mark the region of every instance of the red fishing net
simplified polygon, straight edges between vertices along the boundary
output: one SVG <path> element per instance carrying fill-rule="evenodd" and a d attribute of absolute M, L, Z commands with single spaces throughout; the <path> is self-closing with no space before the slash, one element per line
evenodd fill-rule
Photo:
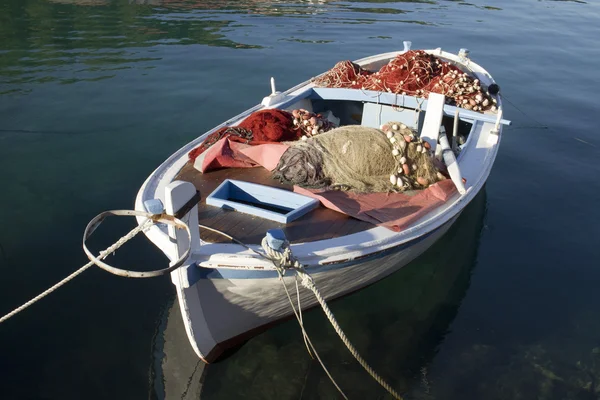
<path fill-rule="evenodd" d="M 240 141 L 247 143 L 251 142 L 253 136 L 251 131 L 245 129 L 241 129 L 236 127 L 223 127 L 208 136 L 201 145 L 195 148 L 188 153 L 188 157 L 191 162 L 194 162 L 196 158 L 206 151 L 209 148 L 220 140 L 224 138 L 228 137 L 233 139 L 236 138 Z"/>
<path fill-rule="evenodd" d="M 427 98 L 430 92 L 440 93 L 451 99 L 453 103 L 463 108 L 476 111 L 495 110 L 495 101 L 480 84 L 479 80 L 472 77 L 455 66 L 435 56 L 420 50 L 415 51 L 411 50 L 397 56 L 375 73 L 367 71 L 349 61 L 339 62 L 330 71 L 315 79 L 314 83 L 319 87 L 342 88 L 355 88 L 415 96 Z"/>
<path fill-rule="evenodd" d="M 363 87 L 369 77 L 372 73 L 362 68 L 358 65 L 349 61 L 340 61 L 328 72 L 315 79 L 317 86 L 333 88 L 353 88 L 357 89 Z"/>
<path fill-rule="evenodd" d="M 291 141 L 296 140 L 301 136 L 294 126 L 292 113 L 283 110 L 275 109 L 267 109 L 256 112 L 252 114 L 238 125 L 239 128 L 247 129 L 252 132 L 254 141 L 267 142 Z"/>
<path fill-rule="evenodd" d="M 275 109 L 268 109 L 255 112 L 249 116 L 237 126 L 233 127 L 223 127 L 209 135 L 202 144 L 188 153 L 189 160 L 193 162 L 203 153 L 209 148 L 222 139 L 227 138 L 232 141 L 255 145 L 273 142 L 291 141 L 298 140 L 303 134 L 299 127 L 294 124 L 294 118 L 292 113 L 283 110 Z"/>

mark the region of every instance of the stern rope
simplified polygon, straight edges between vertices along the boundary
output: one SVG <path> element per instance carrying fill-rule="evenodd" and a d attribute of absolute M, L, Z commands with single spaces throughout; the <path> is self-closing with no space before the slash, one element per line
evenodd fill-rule
<path fill-rule="evenodd" d="M 301 284 L 306 288 L 312 291 L 328 319 L 338 335 L 349 351 L 360 364 L 371 376 L 375 380 L 396 399 L 402 400 L 402 397 L 370 366 L 353 345 L 343 331 L 329 307 L 316 286 L 312 277 L 306 271 L 301 263 L 296 259 L 291 250 L 287 241 L 282 245 L 283 251 L 273 249 L 269 245 L 265 236 L 262 242 L 262 247 L 274 263 L 281 278 L 286 269 L 293 269 L 301 280 Z"/>

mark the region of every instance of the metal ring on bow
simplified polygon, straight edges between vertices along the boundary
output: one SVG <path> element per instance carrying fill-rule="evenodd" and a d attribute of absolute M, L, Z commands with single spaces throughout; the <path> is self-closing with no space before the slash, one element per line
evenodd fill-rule
<path fill-rule="evenodd" d="M 83 239 L 83 249 L 89 259 L 97 266 L 115 275 L 132 278 L 144 278 L 161 276 L 169 273 L 181 266 L 189 257 L 191 250 L 191 232 L 188 226 L 182 221 L 172 216 L 165 214 L 153 214 L 141 211 L 123 210 L 113 210 L 103 212 L 92 219 L 88 224 L 84 232 Z M 86 242 L 92 234 L 107 216 L 139 216 L 146 217 L 156 223 L 164 223 L 186 231 L 188 236 L 188 246 L 185 252 L 173 263 L 167 268 L 159 270 L 149 271 L 134 271 L 117 268 L 109 265 L 101 261 L 102 255 L 95 256 L 86 246 Z"/>

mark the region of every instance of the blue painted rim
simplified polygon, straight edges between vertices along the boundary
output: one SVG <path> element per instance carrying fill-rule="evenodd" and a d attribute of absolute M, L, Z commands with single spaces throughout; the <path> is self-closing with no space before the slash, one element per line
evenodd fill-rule
<path fill-rule="evenodd" d="M 228 268 L 213 268 L 201 267 L 196 264 L 197 271 L 199 272 L 198 279 L 271 279 L 279 277 L 277 271 L 271 270 L 247 270 Z M 352 266 L 358 264 L 382 258 L 390 254 L 404 250 L 417 244 L 429 237 L 446 225 L 445 223 L 439 227 L 421 236 L 403 244 L 384 250 L 365 257 L 338 263 L 314 267 L 308 267 L 308 272 L 313 273 L 318 273 L 335 270 Z M 286 273 L 292 276 L 295 272 L 291 270 Z M 451 220 L 446 223 L 450 223 Z"/>

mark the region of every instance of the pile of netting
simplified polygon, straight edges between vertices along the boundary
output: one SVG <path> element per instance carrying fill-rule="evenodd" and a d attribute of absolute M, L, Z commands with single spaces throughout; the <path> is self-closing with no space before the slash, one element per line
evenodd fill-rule
<path fill-rule="evenodd" d="M 343 126 L 305 140 L 294 143 L 284 152 L 272 176 L 284 183 L 312 189 L 326 188 L 338 190 L 345 190 L 363 193 L 401 191 L 426 188 L 432 184 L 445 178 L 436 164 L 435 159 L 425 144 L 415 137 L 415 133 L 404 125 L 389 123 L 381 128 L 386 128 L 386 132 L 378 129 L 361 126 Z"/>
<path fill-rule="evenodd" d="M 440 93 L 451 99 L 452 103 L 465 109 L 477 111 L 496 110 L 496 100 L 490 96 L 489 90 L 481 86 L 480 82 L 450 63 L 421 50 L 411 50 L 397 56 L 379 70 L 373 73 L 362 68 L 358 65 L 349 61 L 338 62 L 330 71 L 314 79 L 315 86 L 333 88 L 352 88 L 402 94 L 427 98 L 430 92 Z"/>
<path fill-rule="evenodd" d="M 312 113 L 304 109 L 297 109 L 292 111 L 293 116 L 294 118 L 293 123 L 301 132 L 303 141 L 310 137 L 326 132 L 336 127 L 335 124 L 331 122 L 320 114 Z"/>
<path fill-rule="evenodd" d="M 253 136 L 252 132 L 238 127 L 228 127 L 226 126 L 209 135 L 201 145 L 195 148 L 188 153 L 188 158 L 192 163 L 203 153 L 220 140 L 227 137 L 232 140 L 247 143 L 252 142 Z"/>
<path fill-rule="evenodd" d="M 397 160 L 399 167 L 396 172 L 390 174 L 389 179 L 391 184 L 395 186 L 401 191 L 411 189 L 424 188 L 447 177 L 440 172 L 445 169 L 442 163 L 435 157 L 429 143 L 417 137 L 415 132 L 404 124 L 397 122 L 389 122 L 381 127 L 392 147 L 391 154 Z"/>
<path fill-rule="evenodd" d="M 337 63 L 331 70 L 315 79 L 314 82 L 317 86 L 332 88 L 351 88 L 358 89 L 363 88 L 372 73 L 369 71 L 350 61 L 346 60 Z"/>
<path fill-rule="evenodd" d="M 188 153 L 189 160 L 193 162 L 199 156 L 223 138 L 252 145 L 277 142 L 294 141 L 333 129 L 335 125 L 320 115 L 311 113 L 303 109 L 294 110 L 290 112 L 277 109 L 268 109 L 255 112 L 249 116 L 237 126 L 231 127 L 223 127 L 209 135 L 202 144 Z"/>

